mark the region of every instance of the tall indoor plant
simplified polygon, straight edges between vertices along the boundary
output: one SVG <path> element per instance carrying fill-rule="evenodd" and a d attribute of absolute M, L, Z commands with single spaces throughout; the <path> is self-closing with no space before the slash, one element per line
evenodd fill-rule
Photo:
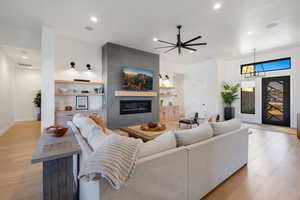
<path fill-rule="evenodd" d="M 33 101 L 33 103 L 38 109 L 37 120 L 40 121 L 41 119 L 41 90 L 39 90 L 36 95 Z"/>
<path fill-rule="evenodd" d="M 223 99 L 224 104 L 226 105 L 224 108 L 224 119 L 227 120 L 233 119 L 235 116 L 235 112 L 234 107 L 232 107 L 233 102 L 238 99 L 238 95 L 240 84 L 231 85 L 227 83 L 224 83 L 223 88 L 223 92 L 222 90 L 221 95 Z"/>

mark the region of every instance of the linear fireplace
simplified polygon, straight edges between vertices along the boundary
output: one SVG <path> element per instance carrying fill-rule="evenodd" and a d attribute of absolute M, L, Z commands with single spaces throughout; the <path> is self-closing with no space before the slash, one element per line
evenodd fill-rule
<path fill-rule="evenodd" d="M 120 100 L 120 115 L 129 114 L 146 113 L 150 113 L 152 112 L 152 108 L 151 104 L 152 104 L 151 100 Z"/>

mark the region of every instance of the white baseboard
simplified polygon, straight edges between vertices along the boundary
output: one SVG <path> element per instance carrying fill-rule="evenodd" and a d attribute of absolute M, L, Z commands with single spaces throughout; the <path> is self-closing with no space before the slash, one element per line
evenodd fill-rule
<path fill-rule="evenodd" d="M 0 129 L 0 136 L 1 136 L 9 130 L 15 123 L 14 122 Z"/>

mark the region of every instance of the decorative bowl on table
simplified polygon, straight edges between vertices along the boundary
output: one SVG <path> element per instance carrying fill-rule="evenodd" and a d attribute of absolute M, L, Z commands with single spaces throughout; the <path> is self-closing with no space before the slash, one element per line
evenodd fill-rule
<path fill-rule="evenodd" d="M 141 125 L 140 129 L 144 131 L 162 131 L 166 130 L 166 126 L 164 124 L 151 122 L 149 123 L 148 123 Z"/>
<path fill-rule="evenodd" d="M 51 126 L 45 129 L 46 134 L 50 136 L 56 137 L 60 137 L 64 136 L 68 129 L 68 128 L 58 125 L 56 126 Z"/>

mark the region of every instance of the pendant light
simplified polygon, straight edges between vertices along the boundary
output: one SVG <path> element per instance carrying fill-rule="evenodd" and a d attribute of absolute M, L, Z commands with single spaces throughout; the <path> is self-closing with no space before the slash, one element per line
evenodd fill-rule
<path fill-rule="evenodd" d="M 251 67 L 251 69 L 250 72 L 245 74 L 245 78 L 248 79 L 253 79 L 260 78 L 266 76 L 265 69 L 264 71 L 264 66 L 262 63 L 261 66 L 262 70 L 259 72 L 260 71 L 256 71 L 256 48 L 254 48 L 253 51 L 253 63 L 252 68 L 251 65 L 247 66 L 249 67 Z"/>

